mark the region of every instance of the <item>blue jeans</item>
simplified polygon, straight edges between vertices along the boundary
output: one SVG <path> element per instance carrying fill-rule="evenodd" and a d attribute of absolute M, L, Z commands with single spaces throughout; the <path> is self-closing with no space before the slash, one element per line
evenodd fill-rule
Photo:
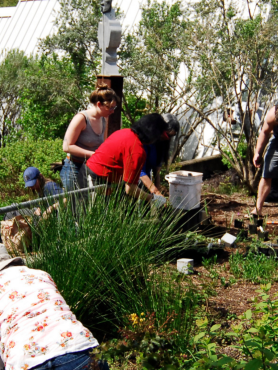
<path fill-rule="evenodd" d="M 74 190 L 78 188 L 77 181 L 77 176 L 81 167 L 83 163 L 77 163 L 72 161 L 67 158 L 64 160 L 64 164 L 60 173 L 60 176 L 64 187 L 66 191 L 69 191 Z"/>
<path fill-rule="evenodd" d="M 32 368 L 32 370 L 47 370 L 51 369 L 60 370 L 85 370 L 94 369 L 94 359 L 88 353 L 93 349 L 86 349 L 88 350 L 77 352 L 71 353 L 59 356 L 52 359 L 48 360 L 41 364 L 37 366 Z M 103 370 L 109 370 L 107 362 L 99 361 L 98 364 L 98 369 Z"/>

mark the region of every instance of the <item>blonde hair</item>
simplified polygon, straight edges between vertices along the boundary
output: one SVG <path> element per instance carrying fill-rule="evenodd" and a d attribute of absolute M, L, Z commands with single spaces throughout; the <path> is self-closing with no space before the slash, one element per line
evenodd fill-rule
<path fill-rule="evenodd" d="M 97 84 L 96 89 L 90 95 L 90 103 L 96 105 L 98 101 L 102 104 L 106 105 L 106 106 L 110 107 L 112 102 L 115 101 L 115 102 L 119 102 L 119 98 L 118 97 L 113 89 L 109 88 L 107 84 L 101 83 L 103 84 Z"/>

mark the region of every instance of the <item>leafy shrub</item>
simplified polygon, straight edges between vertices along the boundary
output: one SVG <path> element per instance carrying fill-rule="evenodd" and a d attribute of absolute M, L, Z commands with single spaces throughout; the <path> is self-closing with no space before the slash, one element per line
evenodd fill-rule
<path fill-rule="evenodd" d="M 220 323 L 210 328 L 206 319 L 202 320 L 199 324 L 201 331 L 194 338 L 196 349 L 194 356 L 200 358 L 196 361 L 188 361 L 191 365 L 189 369 L 209 370 L 218 369 L 228 369 L 232 370 L 245 369 L 245 370 L 278 369 L 277 361 L 278 357 L 278 348 L 277 344 L 278 328 L 277 322 L 278 312 L 278 300 L 271 300 L 268 293 L 271 287 L 269 283 L 256 292 L 260 293 L 261 300 L 258 304 L 258 299 L 256 299 L 253 310 L 248 310 L 240 317 L 241 322 L 233 326 L 231 332 L 226 333 L 226 336 L 232 338 L 234 344 L 230 347 L 236 348 L 241 354 L 240 359 L 235 359 L 228 356 L 217 355 L 217 346 L 218 332 L 221 327 Z"/>
<path fill-rule="evenodd" d="M 247 153 L 248 145 L 246 141 L 245 135 L 242 135 L 240 142 L 238 144 L 236 154 L 237 157 L 242 159 L 244 162 L 244 160 L 246 157 Z M 229 161 L 224 157 L 222 157 L 222 161 L 224 165 L 226 165 L 229 169 L 233 167 Z M 228 156 L 232 161 L 232 162 L 234 161 L 232 156 L 228 148 L 226 149 L 224 149 L 223 152 L 228 155 Z"/>
<path fill-rule="evenodd" d="M 26 81 L 23 89 L 20 93 L 19 101 L 21 108 L 20 118 L 17 120 L 17 124 L 22 128 L 21 135 L 40 139 L 53 139 L 58 137 L 62 138 L 70 121 L 82 106 L 84 107 L 89 101 L 87 95 L 93 88 L 95 77 L 92 78 L 90 68 L 83 72 L 85 75 L 81 82 L 77 75 L 73 63 L 66 56 L 58 58 L 57 54 L 53 54 L 48 56 L 43 55 L 41 58 L 34 58 L 32 68 L 24 70 Z"/>
<path fill-rule="evenodd" d="M 34 166 L 38 168 L 45 177 L 49 177 L 56 181 L 59 181 L 59 174 L 54 174 L 50 168 L 50 163 L 62 160 L 65 156 L 65 154 L 62 150 L 62 139 L 50 140 L 32 140 L 30 139 L 7 145 L 5 148 L 0 148 L 0 202 L 1 206 L 7 205 L 13 202 L 23 201 L 23 200 L 28 198 L 24 189 L 23 171 L 30 166 Z"/>
<path fill-rule="evenodd" d="M 125 113 L 126 114 L 122 113 L 122 128 L 128 128 L 132 125 L 132 121 L 136 121 L 146 114 L 146 110 L 147 102 L 144 98 L 138 98 L 134 95 L 128 94 L 125 96 L 125 100 L 128 106 L 124 106 L 123 109 Z"/>
<path fill-rule="evenodd" d="M 149 370 L 154 369 L 168 368 L 173 370 L 179 368 L 179 365 L 184 355 L 180 353 L 180 349 L 177 345 L 177 339 L 181 333 L 176 330 L 171 328 L 176 315 L 175 312 L 168 313 L 165 321 L 159 327 L 155 313 L 148 313 L 146 314 L 142 312 L 140 315 L 132 314 L 128 316 L 129 321 L 129 325 L 119 330 L 120 334 L 123 339 L 119 340 L 113 340 L 103 344 L 98 348 L 93 351 L 98 359 L 104 358 L 110 363 L 118 360 L 119 365 L 124 368 L 126 364 L 126 359 L 135 364 L 140 365 Z"/>

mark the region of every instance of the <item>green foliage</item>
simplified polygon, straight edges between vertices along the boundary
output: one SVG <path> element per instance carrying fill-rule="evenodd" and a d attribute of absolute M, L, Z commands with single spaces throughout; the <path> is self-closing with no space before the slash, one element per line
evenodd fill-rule
<path fill-rule="evenodd" d="M 47 57 L 43 55 L 40 59 L 35 59 L 33 68 L 25 70 L 26 82 L 24 87 L 20 93 L 21 114 L 16 124 L 20 125 L 21 131 L 15 137 L 19 135 L 32 137 L 36 139 L 47 139 L 60 137 L 64 136 L 66 129 L 72 118 L 81 107 L 86 107 L 86 101 L 88 102 L 88 92 L 94 89 L 95 78 L 89 69 L 85 69 L 86 81 L 82 84 L 76 72 L 74 65 L 69 58 L 63 57 L 59 58 L 54 54 Z"/>
<path fill-rule="evenodd" d="M 138 29 L 134 29 L 133 33 L 124 35 L 119 53 L 119 57 L 121 61 L 121 73 L 125 76 L 124 85 L 125 91 L 129 94 L 136 96 L 140 101 L 143 92 L 147 102 L 146 109 L 147 113 L 155 111 L 160 112 L 171 112 L 178 104 L 175 88 L 178 80 L 178 76 L 182 59 L 180 52 L 180 48 L 185 36 L 184 30 L 185 26 L 182 15 L 182 9 L 180 1 L 176 1 L 170 6 L 164 1 L 160 3 L 156 1 L 148 1 L 142 8 L 142 17 Z M 125 103 L 124 107 L 125 115 L 130 119 L 127 114 L 127 108 Z"/>
<path fill-rule="evenodd" d="M 124 95 L 125 108 L 122 113 L 122 128 L 129 128 L 133 122 L 137 121 L 139 119 L 145 114 L 146 114 L 146 108 L 147 102 L 145 99 L 141 98 L 137 98 L 136 96 L 127 94 L 129 95 Z"/>
<path fill-rule="evenodd" d="M 24 191 L 24 186 L 23 173 L 26 168 L 30 166 L 34 166 L 38 168 L 45 177 L 50 177 L 54 180 L 59 180 L 59 174 L 53 174 L 50 169 L 50 163 L 60 161 L 64 158 L 65 154 L 62 150 L 62 140 L 58 139 L 50 141 L 44 140 L 30 140 L 19 141 L 0 149 L 0 202 L 1 206 L 9 205 L 13 202 L 22 201 L 27 199 L 26 191 Z"/>
<path fill-rule="evenodd" d="M 246 141 L 245 135 L 242 135 L 241 139 L 238 144 L 237 146 L 236 153 L 235 155 L 245 161 L 247 153 L 248 149 L 248 145 Z M 226 165 L 229 169 L 232 168 L 233 168 L 232 162 L 233 160 L 233 156 L 231 152 L 227 146 L 223 149 L 223 153 L 225 153 L 230 159 L 230 161 L 226 159 L 228 158 L 222 157 L 222 161 L 224 165 Z"/>
<path fill-rule="evenodd" d="M 116 360 L 121 360 L 122 367 L 127 364 L 121 359 L 125 358 L 129 361 L 135 358 L 137 365 L 142 366 L 147 369 L 162 369 L 160 368 L 178 369 L 184 355 L 180 353 L 180 349 L 177 345 L 177 338 L 182 333 L 172 329 L 172 322 L 175 321 L 176 312 L 168 313 L 165 322 L 159 324 L 154 313 L 145 315 L 143 311 L 140 315 L 132 314 L 129 317 L 129 325 L 119 330 L 123 339 L 102 344 L 98 349 L 94 350 L 97 358 L 105 358 L 110 364 Z M 186 294 L 190 297 L 190 292 Z"/>
<path fill-rule="evenodd" d="M 16 0 L 0 0 L 0 7 L 15 7 L 17 5 L 18 1 Z"/>
<path fill-rule="evenodd" d="M 20 106 L 18 103 L 18 97 L 23 88 L 26 83 L 25 75 L 24 71 L 29 68 L 32 68 L 32 60 L 27 58 L 24 53 L 16 50 L 12 50 L 3 55 L 2 56 L 0 66 L 0 107 L 1 111 L 0 124 L 1 129 L 0 130 L 0 147 L 5 146 L 7 136 L 14 127 L 16 119 L 20 111 Z"/>
<path fill-rule="evenodd" d="M 230 266 L 230 271 L 237 279 L 241 278 L 245 280 L 251 281 L 256 284 L 263 283 L 267 283 L 270 281 L 277 281 L 278 276 L 277 271 L 278 264 L 276 260 L 272 257 L 268 257 L 263 254 L 258 254 L 249 252 L 245 257 L 241 253 L 232 254 L 229 260 Z"/>
<path fill-rule="evenodd" d="M 187 51 L 183 49 L 184 61 L 189 71 L 191 83 L 186 86 L 187 91 L 184 97 L 185 104 L 195 112 L 200 120 L 204 120 L 213 127 L 216 136 L 212 139 L 211 147 L 216 147 L 222 154 L 225 162 L 229 167 L 235 169 L 240 179 L 254 193 L 257 179 L 259 175 L 255 170 L 252 161 L 258 133 L 257 122 L 255 123 L 255 113 L 259 103 L 264 109 L 261 120 L 275 101 L 275 92 L 277 84 L 277 71 L 278 59 L 277 48 L 278 14 L 274 6 L 269 17 L 266 6 L 274 2 L 261 0 L 257 1 L 252 10 L 249 1 L 241 4 L 230 0 L 224 2 L 220 0 L 201 0 L 193 3 L 188 3 L 186 10 L 188 17 L 186 32 L 190 35 Z M 240 123 L 239 134 L 239 143 L 230 136 L 234 125 L 228 120 L 223 122 L 223 115 L 229 107 L 237 108 Z"/>
<path fill-rule="evenodd" d="M 69 57 L 74 67 L 76 74 L 80 81 L 81 86 L 86 83 L 86 70 L 90 68 L 92 75 L 97 75 L 100 67 L 100 52 L 98 46 L 97 32 L 98 28 L 98 24 L 101 19 L 101 12 L 99 0 L 93 0 L 89 1 L 81 0 L 62 0 L 60 3 L 60 10 L 56 17 L 55 24 L 57 28 L 57 33 L 47 37 L 41 43 L 41 47 L 45 54 L 62 51 Z"/>
<path fill-rule="evenodd" d="M 126 318 L 130 313 L 155 312 L 158 322 L 163 323 L 167 316 L 167 312 L 175 311 L 177 315 L 171 325 L 173 329 L 181 328 L 184 334 L 183 341 L 190 332 L 192 310 L 195 306 L 195 300 L 194 295 L 188 296 L 181 285 L 185 275 L 177 273 L 171 279 L 172 269 L 160 267 L 162 262 L 176 252 L 184 235 L 178 233 L 174 228 L 178 218 L 168 211 L 160 214 L 160 218 L 154 217 L 131 199 L 125 196 L 119 190 L 108 199 L 98 192 L 84 213 L 81 199 L 76 199 L 74 213 L 70 199 L 66 208 L 61 208 L 57 216 L 54 212 L 47 220 L 43 220 L 33 229 L 32 254 L 26 256 L 29 266 L 47 271 L 53 278 L 62 294 L 71 308 L 85 325 L 91 328 L 97 327 L 111 335 L 114 326 L 125 326 Z"/>

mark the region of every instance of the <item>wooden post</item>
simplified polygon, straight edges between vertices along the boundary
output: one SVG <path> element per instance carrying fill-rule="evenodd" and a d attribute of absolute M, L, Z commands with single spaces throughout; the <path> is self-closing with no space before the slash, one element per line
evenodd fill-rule
<path fill-rule="evenodd" d="M 97 77 L 97 81 L 99 84 L 104 83 L 115 91 L 121 102 L 117 103 L 117 107 L 113 114 L 111 114 L 108 118 L 108 123 L 107 125 L 104 140 L 114 132 L 121 129 L 121 113 L 122 107 L 123 85 L 123 77 L 121 76 L 108 76 L 98 75 Z"/>

